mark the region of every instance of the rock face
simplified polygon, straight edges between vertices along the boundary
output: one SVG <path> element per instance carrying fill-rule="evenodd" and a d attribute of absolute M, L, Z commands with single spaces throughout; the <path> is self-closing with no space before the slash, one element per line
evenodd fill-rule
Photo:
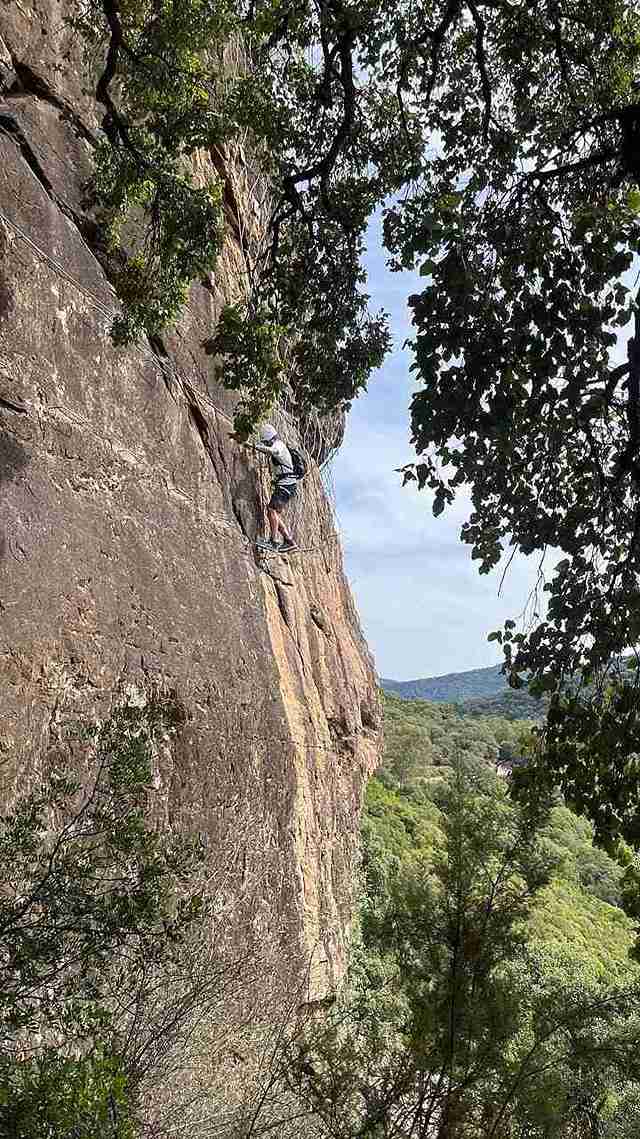
<path fill-rule="evenodd" d="M 304 553 L 257 564 L 254 549 L 267 477 L 254 456 L 230 438 L 233 399 L 219 387 L 202 343 L 212 333 L 222 300 L 239 292 L 239 252 L 230 237 L 214 282 L 193 289 L 188 312 L 166 346 L 114 349 L 108 331 L 118 302 L 91 248 L 91 228 L 83 202 L 98 114 L 73 65 L 59 66 L 70 45 L 62 20 L 68 1 L 0 0 L 0 704 L 0 744 L 16 785 L 34 780 L 47 749 L 59 742 L 64 720 L 103 715 L 128 692 L 172 691 L 187 711 L 178 746 L 157 771 L 158 808 L 166 826 L 193 826 L 221 843 L 234 829 L 234 813 L 249 805 L 270 839 L 268 856 L 246 837 L 242 864 L 260 869 L 264 902 L 278 913 L 286 945 L 311 963 L 311 990 L 315 997 L 342 968 L 362 787 L 376 760 L 379 712 L 374 673 L 342 569 L 339 546 L 318 468 L 311 464 L 293 522 Z"/>

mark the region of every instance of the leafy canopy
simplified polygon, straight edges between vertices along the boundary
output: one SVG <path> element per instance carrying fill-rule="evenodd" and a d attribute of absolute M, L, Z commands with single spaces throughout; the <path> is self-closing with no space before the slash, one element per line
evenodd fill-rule
<path fill-rule="evenodd" d="M 385 752 L 381 769 L 368 786 L 363 827 L 364 851 L 360 930 L 348 985 L 325 1033 L 309 1034 L 307 1045 L 294 1059 L 304 1092 L 332 1136 L 439 1136 L 443 1139 L 580 1139 L 632 1137 L 640 1115 L 639 1074 L 633 1050 L 639 1034 L 638 970 L 629 956 L 634 944 L 634 922 L 619 908 L 621 868 L 593 845 L 593 827 L 560 805 L 528 815 L 510 801 L 504 783 L 492 774 L 486 756 L 488 738 L 496 745 L 527 725 L 458 715 L 452 706 L 385 697 Z"/>
<path fill-rule="evenodd" d="M 340 4 L 230 3 L 225 0 L 190 0 L 177 6 L 165 0 L 90 0 L 70 23 L 106 61 L 96 83 L 96 96 L 104 104 L 104 142 L 97 148 L 95 190 L 112 253 L 111 270 L 125 309 L 113 328 L 116 340 L 125 343 L 143 333 L 156 335 L 179 316 L 190 284 L 214 270 L 226 231 L 240 243 L 246 269 L 246 297 L 227 307 L 209 349 L 226 357 L 225 383 L 244 392 L 237 426 L 246 432 L 281 388 L 285 368 L 300 401 L 324 409 L 345 404 L 362 388 L 390 345 L 384 317 L 368 313 L 361 259 L 366 222 L 378 202 L 401 183 L 389 109 L 363 93 L 359 70 L 368 62 L 360 29 L 379 37 L 365 8 Z M 233 167 L 246 173 L 257 198 L 262 197 L 262 215 L 252 224 L 245 203 L 235 197 Z"/>
<path fill-rule="evenodd" d="M 421 827 L 415 828 L 404 847 L 390 845 L 376 794 L 372 804 L 376 813 L 366 831 L 361 941 L 352 965 L 350 981 L 327 1026 L 292 1048 L 291 1063 L 302 1094 L 332 1137 L 479 1139 L 617 1139 L 631 1135 L 638 1118 L 640 1074 L 636 1059 L 640 1008 L 637 971 L 625 958 L 632 940 L 629 922 L 619 910 L 590 898 L 585 912 L 580 888 L 548 883 L 560 864 L 540 829 L 545 813 L 535 818 L 511 803 L 503 784 L 480 761 L 453 757 L 442 773 L 424 820 L 431 826 L 433 808 L 437 807 L 439 836 L 430 846 Z M 400 794 L 415 821 L 424 806 L 417 786 Z M 601 934 L 614 931 L 618 943 L 601 962 Z M 572 940 L 582 923 L 582 940 Z M 545 919 L 556 923 L 549 932 Z"/>
<path fill-rule="evenodd" d="M 434 513 L 444 510 L 464 484 L 471 487 L 473 507 L 461 535 L 486 573 L 510 547 L 542 559 L 550 548 L 564 554 L 545 590 L 548 610 L 519 632 L 511 620 L 494 637 L 502 643 L 512 684 L 552 695 L 543 765 L 548 775 L 580 809 L 590 810 L 601 832 L 638 838 L 637 689 L 640 676 L 636 666 L 602 699 L 618 656 L 637 641 L 640 514 L 639 418 L 640 360 L 636 346 L 636 305 L 629 274 L 640 236 L 637 145 L 640 110 L 637 91 L 640 32 L 637 5 L 625 3 L 594 5 L 544 3 L 479 5 L 459 9 L 443 47 L 428 118 L 438 147 L 406 201 L 387 211 L 387 239 L 400 266 L 420 265 L 426 288 L 411 299 L 416 329 L 414 368 L 421 384 L 411 403 L 413 438 L 422 458 L 405 473 L 434 492 Z M 616 338 L 631 323 L 627 362 L 617 363 L 613 354 Z"/>

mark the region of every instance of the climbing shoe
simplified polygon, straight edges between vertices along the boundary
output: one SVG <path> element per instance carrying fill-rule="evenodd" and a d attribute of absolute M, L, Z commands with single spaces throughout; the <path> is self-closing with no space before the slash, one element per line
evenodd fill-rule
<path fill-rule="evenodd" d="M 262 549 L 273 550 L 278 548 L 277 544 L 276 544 L 270 539 L 264 538 L 260 538 L 256 540 L 256 546 Z"/>
<path fill-rule="evenodd" d="M 277 547 L 280 553 L 286 553 L 291 551 L 297 549 L 297 545 L 295 541 L 285 541 Z"/>

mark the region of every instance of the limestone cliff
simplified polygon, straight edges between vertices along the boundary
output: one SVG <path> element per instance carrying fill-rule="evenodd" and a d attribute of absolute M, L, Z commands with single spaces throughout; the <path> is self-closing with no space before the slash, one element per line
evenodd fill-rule
<path fill-rule="evenodd" d="M 0 746 L 12 759 L 11 773 L 19 782 L 35 779 L 40 758 L 56 743 L 65 717 L 103 716 L 125 691 L 143 694 L 157 686 L 174 692 L 187 711 L 178 746 L 157 770 L 160 809 L 167 826 L 189 825 L 222 842 L 245 804 L 250 803 L 271 837 L 267 870 L 261 866 L 263 900 L 280 914 L 286 939 L 314 959 L 314 993 L 342 966 L 362 786 L 375 761 L 379 713 L 374 674 L 343 572 L 339 547 L 317 465 L 311 464 L 296 525 L 304 554 L 257 565 L 254 549 L 265 479 L 254 458 L 230 438 L 233 398 L 216 385 L 214 367 L 202 346 L 213 330 L 222 301 L 240 288 L 240 253 L 230 236 L 215 279 L 193 289 L 187 314 L 167 343 L 127 350 L 113 348 L 108 332 L 117 301 L 92 246 L 94 229 L 84 201 L 99 113 L 83 87 L 62 17 L 69 8 L 65 0 L 0 0 L 0 705 Z M 253 847 L 250 828 L 243 854 L 244 868 L 266 855 Z"/>

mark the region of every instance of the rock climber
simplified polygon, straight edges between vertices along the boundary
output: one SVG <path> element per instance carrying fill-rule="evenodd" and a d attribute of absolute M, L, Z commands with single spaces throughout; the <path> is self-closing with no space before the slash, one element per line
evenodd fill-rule
<path fill-rule="evenodd" d="M 266 510 L 270 531 L 270 538 L 259 538 L 256 543 L 259 548 L 284 553 L 296 548 L 296 543 L 281 517 L 283 511 L 296 493 L 298 481 L 304 474 L 304 460 L 294 448 L 289 448 L 279 437 L 275 428 L 270 423 L 264 423 L 259 430 L 259 443 L 255 444 L 255 449 L 269 456 L 273 465 L 274 483 L 272 494 Z M 279 542 L 278 537 L 281 533 L 283 541 Z"/>

